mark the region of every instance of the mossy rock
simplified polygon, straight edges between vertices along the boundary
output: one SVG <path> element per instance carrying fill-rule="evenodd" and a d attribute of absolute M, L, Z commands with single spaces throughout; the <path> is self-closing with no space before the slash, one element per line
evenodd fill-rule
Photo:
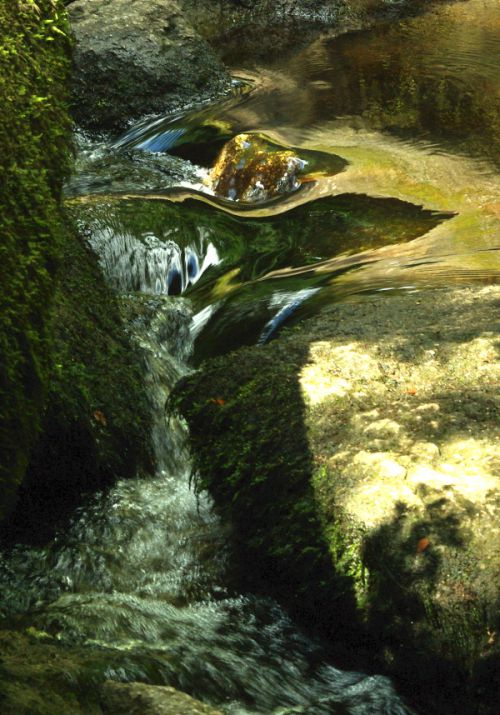
<path fill-rule="evenodd" d="M 22 492 L 17 511 L 5 528 L 11 538 L 30 531 L 30 539 L 43 539 L 43 532 L 51 528 L 60 511 L 70 511 L 82 492 L 149 465 L 149 407 L 141 385 L 141 359 L 127 338 L 115 295 L 106 287 L 96 260 L 65 216 L 61 203 L 61 186 L 71 166 L 71 127 L 66 104 L 71 47 L 69 29 L 62 5 L 51 0 L 29 3 L 18 1 L 2 5 L 0 12 L 0 86 L 4 99 L 0 127 L 2 238 L 0 245 L 0 268 L 2 288 L 0 319 L 0 522 L 13 512 L 22 482 Z"/>
<path fill-rule="evenodd" d="M 498 616 L 500 572 L 497 532 L 499 503 L 496 464 L 499 404 L 491 385 L 499 383 L 493 322 L 498 296 L 497 287 L 404 295 L 337 305 L 267 346 L 243 349 L 209 362 L 180 386 L 175 402 L 190 424 L 198 488 L 209 489 L 221 514 L 234 525 L 236 551 L 247 584 L 277 595 L 333 639 L 343 638 L 352 650 L 363 648 L 370 666 L 397 676 L 399 687 L 428 713 L 495 713 L 499 696 L 494 675 L 499 663 Z"/>
<path fill-rule="evenodd" d="M 68 221 L 66 236 L 61 248 L 57 288 L 51 315 L 53 364 L 39 437 L 32 453 L 15 512 L 3 529 L 10 539 L 19 538 L 41 541 L 49 536 L 56 522 L 67 517 L 80 500 L 83 493 L 111 483 L 114 479 L 135 476 L 138 471 L 149 472 L 153 466 L 150 442 L 151 408 L 144 387 L 142 358 L 138 349 L 129 339 L 117 295 L 106 286 L 95 256 Z"/>
<path fill-rule="evenodd" d="M 201 713 L 211 715 L 216 712 L 172 688 L 158 687 L 165 681 L 165 674 L 168 670 L 168 662 L 162 654 L 121 651 L 97 646 L 89 647 L 63 645 L 47 634 L 30 627 L 23 632 L 0 630 L 0 710 L 3 715 L 99 715 L 122 712 L 118 706 L 126 702 L 128 693 L 130 713 L 135 712 L 133 700 L 140 696 L 141 713 L 163 714 L 162 705 L 167 707 L 171 700 L 192 708 L 182 712 Z"/>
<path fill-rule="evenodd" d="M 67 23 L 61 5 L 50 0 L 40 0 L 36 3 L 13 0 L 0 7 L 0 93 L 2 104 L 0 123 L 0 205 L 2 232 L 0 243 L 0 281 L 2 286 L 0 312 L 0 454 L 0 519 L 12 509 L 19 484 L 23 477 L 40 422 L 40 412 L 44 399 L 51 362 L 48 320 L 54 292 L 54 276 L 64 233 L 59 201 L 62 182 L 70 167 L 70 126 L 66 106 L 70 48 Z"/>

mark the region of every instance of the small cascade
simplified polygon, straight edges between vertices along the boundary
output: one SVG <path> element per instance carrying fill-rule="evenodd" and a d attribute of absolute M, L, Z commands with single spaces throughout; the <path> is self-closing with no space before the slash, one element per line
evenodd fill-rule
<path fill-rule="evenodd" d="M 480 0 L 469 0 L 393 26 L 317 41 L 284 64 L 281 56 L 268 68 L 259 68 L 253 91 L 243 88 L 225 101 L 180 115 L 145 120 L 111 143 L 79 135 L 77 169 L 65 192 L 110 285 L 120 294 L 130 333 L 143 356 L 144 382 L 152 408 L 156 473 L 151 477 L 120 480 L 105 492 L 93 495 L 75 512 L 69 526 L 44 547 L 17 546 L 0 556 L 0 613 L 12 623 L 44 632 L 64 644 L 84 646 L 110 656 L 109 679 L 170 684 L 214 705 L 230 715 L 411 715 L 388 678 L 340 670 L 328 662 L 320 646 L 302 633 L 276 601 L 232 590 L 228 531 L 220 522 L 209 498 L 190 489 L 191 465 L 185 424 L 164 410 L 174 384 L 187 373 L 194 338 L 201 357 L 272 339 L 287 321 L 313 312 L 323 304 L 366 292 L 421 288 L 439 281 L 453 286 L 466 269 L 475 282 L 498 281 L 498 131 L 497 13 Z M 238 136 L 246 138 L 227 164 L 219 164 L 220 196 L 210 196 L 206 182 L 225 143 Z M 274 163 L 244 154 L 250 142 L 274 156 Z M 276 191 L 268 191 L 264 169 L 269 171 Z"/>
<path fill-rule="evenodd" d="M 16 547 L 0 560 L 0 607 L 6 617 L 22 619 L 63 643 L 97 647 L 114 655 L 109 678 L 169 684 L 220 707 L 230 715 L 324 715 L 342 712 L 351 715 L 410 715 L 388 678 L 341 671 L 324 661 L 320 647 L 301 633 L 277 603 L 267 598 L 229 593 L 227 584 L 230 562 L 227 551 L 228 535 L 214 513 L 208 496 L 196 495 L 190 487 L 190 464 L 185 424 L 165 414 L 165 404 L 173 385 L 187 371 L 186 362 L 193 344 L 190 332 L 191 312 L 185 298 L 154 295 L 124 296 L 131 335 L 142 350 L 145 368 L 145 384 L 150 396 L 154 418 L 153 439 L 157 463 L 155 477 L 119 481 L 106 493 L 94 495 L 74 516 L 71 526 L 43 548 Z M 109 234 L 91 239 L 105 269 L 110 244 L 124 246 L 123 236 Z M 144 275 L 153 275 L 158 265 L 152 252 L 144 252 Z M 119 271 L 135 273 L 134 253 L 123 254 Z M 120 287 L 116 271 L 108 271 L 109 280 Z"/>
<path fill-rule="evenodd" d="M 90 244 L 99 257 L 102 268 L 111 285 L 121 292 L 136 291 L 147 294 L 181 295 L 191 285 L 195 284 L 209 267 L 218 264 L 220 260 L 217 250 L 211 241 L 209 232 L 201 228 L 190 244 L 182 246 L 168 236 L 159 238 L 152 233 L 140 235 L 140 238 L 124 232 L 118 232 L 107 226 L 91 234 Z M 170 233 L 175 240 L 175 228 Z"/>
<path fill-rule="evenodd" d="M 145 368 L 145 385 L 149 395 L 153 414 L 152 438 L 157 468 L 154 478 L 141 478 L 118 481 L 107 493 L 96 494 L 78 510 L 69 529 L 57 535 L 54 542 L 43 548 L 16 547 L 6 561 L 0 561 L 0 579 L 4 579 L 0 607 L 7 613 L 23 613 L 37 605 L 46 604 L 60 597 L 78 600 L 78 595 L 116 594 L 119 598 L 146 598 L 184 605 L 195 597 L 205 596 L 217 587 L 217 579 L 221 578 L 224 549 L 224 532 L 214 514 L 207 497 L 195 495 L 189 486 L 190 466 L 186 429 L 178 419 L 165 417 L 165 404 L 173 386 L 186 371 L 186 360 L 191 348 L 189 329 L 191 315 L 186 303 L 163 297 L 139 297 L 129 298 L 130 332 L 142 351 Z"/>

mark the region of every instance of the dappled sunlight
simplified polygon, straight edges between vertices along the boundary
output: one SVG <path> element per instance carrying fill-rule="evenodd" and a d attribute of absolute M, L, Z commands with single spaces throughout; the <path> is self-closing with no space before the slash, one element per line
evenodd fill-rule
<path fill-rule="evenodd" d="M 313 405 L 318 404 L 334 396 L 345 397 L 354 391 L 362 395 L 362 386 L 353 384 L 353 378 L 357 380 L 357 376 L 361 371 L 364 375 L 377 377 L 379 372 L 376 361 L 355 343 L 333 346 L 325 340 L 310 344 L 310 361 L 303 367 L 299 378 L 305 401 Z"/>

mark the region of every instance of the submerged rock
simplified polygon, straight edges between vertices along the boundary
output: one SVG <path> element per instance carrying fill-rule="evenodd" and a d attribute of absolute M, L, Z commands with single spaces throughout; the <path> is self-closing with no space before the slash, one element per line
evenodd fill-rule
<path fill-rule="evenodd" d="M 214 96 L 229 86 L 229 78 L 224 67 L 206 42 L 198 34 L 182 13 L 178 4 L 173 0 L 77 0 L 68 7 L 71 24 L 76 40 L 74 59 L 73 113 L 79 124 L 91 128 L 116 128 L 125 126 L 130 119 L 148 113 L 170 111 L 179 105 Z"/>
<path fill-rule="evenodd" d="M 257 135 L 239 134 L 226 144 L 212 169 L 211 176 L 214 193 L 219 196 L 237 201 L 252 202 L 263 201 L 296 190 L 300 185 L 300 173 L 308 163 L 289 150 L 276 148 Z"/>

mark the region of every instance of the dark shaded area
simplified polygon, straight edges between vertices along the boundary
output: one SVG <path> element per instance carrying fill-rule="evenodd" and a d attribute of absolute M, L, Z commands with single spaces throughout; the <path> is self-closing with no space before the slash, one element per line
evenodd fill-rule
<path fill-rule="evenodd" d="M 498 614 L 469 581 L 476 557 L 472 552 L 467 556 L 468 546 L 456 507 L 456 497 L 443 497 L 443 491 L 427 490 L 425 511 L 417 519 L 404 503 L 395 503 L 393 520 L 373 532 L 364 542 L 364 562 L 369 575 L 368 628 L 375 641 L 383 642 L 390 653 L 390 670 L 397 677 L 403 692 L 412 694 L 416 701 L 425 703 L 425 712 L 481 714 L 494 713 L 500 694 L 500 685 L 496 676 L 500 662 L 499 654 L 488 642 L 488 633 L 495 632 L 500 624 Z M 447 603 L 436 606 L 436 591 L 438 582 L 447 586 Z M 450 693 L 459 695 L 459 702 L 450 702 Z M 443 546 L 448 548 L 446 564 L 442 556 Z M 412 640 L 408 641 L 408 624 L 413 632 Z M 463 571 L 468 559 L 468 573 Z"/>
<path fill-rule="evenodd" d="M 76 234 L 73 226 L 67 224 L 66 238 L 61 248 L 58 282 L 51 317 L 53 332 L 53 364 L 39 437 L 32 451 L 15 512 L 2 528 L 3 537 L 12 542 L 43 543 L 52 536 L 53 532 L 81 501 L 82 494 L 108 484 L 116 478 L 134 476 L 138 469 L 152 470 L 152 455 L 150 449 L 150 406 L 144 390 L 140 354 L 127 335 L 120 313 L 117 297 L 105 284 L 95 257 Z"/>

